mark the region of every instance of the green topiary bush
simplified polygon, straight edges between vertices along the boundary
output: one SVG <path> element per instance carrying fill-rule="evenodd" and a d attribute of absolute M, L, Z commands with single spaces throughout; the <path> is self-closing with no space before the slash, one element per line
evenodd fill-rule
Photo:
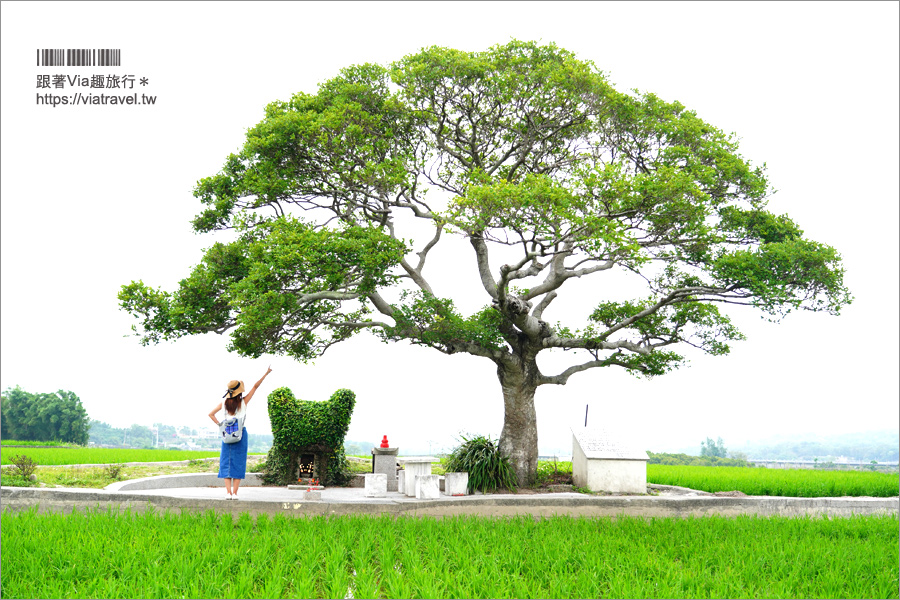
<path fill-rule="evenodd" d="M 321 402 L 297 400 L 289 388 L 284 387 L 274 390 L 268 397 L 268 410 L 274 438 L 274 443 L 266 458 L 266 468 L 263 477 L 264 484 L 283 485 L 294 483 L 301 453 L 311 453 L 319 455 L 324 462 L 324 475 L 319 474 L 325 485 L 343 485 L 349 480 L 350 474 L 343 447 L 355 402 L 355 395 L 351 390 L 343 389 L 336 391 L 328 401 Z"/>
<path fill-rule="evenodd" d="M 479 490 L 485 492 L 493 491 L 500 487 L 515 490 L 517 486 L 517 479 L 515 473 L 506 456 L 502 456 L 498 446 L 487 436 L 476 436 L 470 439 L 461 435 L 463 443 L 448 456 L 445 463 L 447 472 L 468 472 L 468 491 Z"/>

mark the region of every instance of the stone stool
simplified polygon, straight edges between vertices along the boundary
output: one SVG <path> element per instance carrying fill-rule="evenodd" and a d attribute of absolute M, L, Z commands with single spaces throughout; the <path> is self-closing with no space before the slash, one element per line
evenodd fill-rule
<path fill-rule="evenodd" d="M 415 497 L 418 499 L 436 499 L 440 497 L 439 482 L 439 475 L 417 475 L 415 478 Z"/>
<path fill-rule="evenodd" d="M 365 497 L 385 497 L 387 492 L 388 480 L 387 475 L 383 473 L 369 473 L 365 475 Z"/>
<path fill-rule="evenodd" d="M 445 495 L 452 496 L 460 496 L 467 495 L 468 477 L 468 472 L 449 472 L 445 474 Z"/>

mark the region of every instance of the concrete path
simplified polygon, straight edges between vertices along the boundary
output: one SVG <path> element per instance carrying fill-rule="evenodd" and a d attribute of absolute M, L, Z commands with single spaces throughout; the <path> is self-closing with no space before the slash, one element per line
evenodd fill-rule
<path fill-rule="evenodd" d="M 379 514 L 438 517 L 460 515 L 502 516 L 525 515 L 540 517 L 558 515 L 593 517 L 627 515 L 653 517 L 718 515 L 733 516 L 741 514 L 800 516 L 810 515 L 848 516 L 854 514 L 898 514 L 900 502 L 897 498 L 800 498 L 759 496 L 719 497 L 681 490 L 666 490 L 658 495 L 632 496 L 599 496 L 576 493 L 495 494 L 459 497 L 443 496 L 430 500 L 417 500 L 396 492 L 388 492 L 385 498 L 366 498 L 364 489 L 331 487 L 323 490 L 321 501 L 303 501 L 303 491 L 277 487 L 241 486 L 238 500 L 228 500 L 220 482 L 216 487 L 192 486 L 157 489 L 123 489 L 29 488 L 3 487 L 0 491 L 0 504 L 4 510 L 23 510 L 37 505 L 40 511 L 67 512 L 77 509 L 104 509 L 213 511 L 237 515 L 241 513 L 298 516 L 314 515 Z"/>

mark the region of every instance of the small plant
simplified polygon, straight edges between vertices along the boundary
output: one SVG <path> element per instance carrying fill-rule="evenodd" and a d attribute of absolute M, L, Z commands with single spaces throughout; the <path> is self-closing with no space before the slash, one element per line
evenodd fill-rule
<path fill-rule="evenodd" d="M 463 443 L 447 457 L 446 472 L 465 472 L 469 473 L 468 484 L 468 489 L 470 493 L 475 490 L 486 492 L 494 491 L 499 487 L 515 490 L 517 486 L 517 479 L 515 473 L 506 456 L 502 456 L 498 446 L 487 436 L 476 436 L 469 439 L 461 435 Z"/>
<path fill-rule="evenodd" d="M 37 465 L 33 459 L 26 455 L 14 455 L 11 459 L 15 475 L 25 480 L 30 480 L 36 469 Z"/>
<path fill-rule="evenodd" d="M 123 465 L 119 464 L 108 464 L 104 468 L 105 475 L 114 481 L 119 481 L 122 475 Z"/>
<path fill-rule="evenodd" d="M 539 461 L 534 482 L 534 487 L 545 487 L 552 484 L 559 484 L 572 483 L 572 465 L 571 461 L 561 462 L 555 456 L 553 461 Z"/>

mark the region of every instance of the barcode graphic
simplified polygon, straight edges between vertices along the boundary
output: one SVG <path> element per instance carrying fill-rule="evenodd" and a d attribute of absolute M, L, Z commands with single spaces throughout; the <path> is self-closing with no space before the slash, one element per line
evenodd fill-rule
<path fill-rule="evenodd" d="M 37 66 L 121 66 L 121 49 L 37 49 Z"/>

